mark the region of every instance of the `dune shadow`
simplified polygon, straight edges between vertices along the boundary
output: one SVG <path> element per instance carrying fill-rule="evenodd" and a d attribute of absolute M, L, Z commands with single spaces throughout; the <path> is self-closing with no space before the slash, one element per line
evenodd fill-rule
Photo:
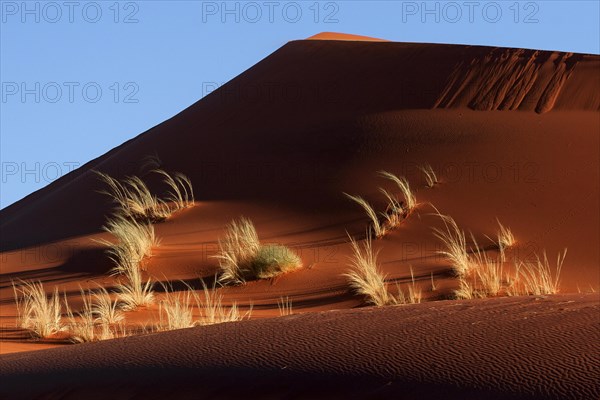
<path fill-rule="evenodd" d="M 62 264 L 57 266 L 28 271 L 9 273 L 0 275 L 0 289 L 5 289 L 12 286 L 12 282 L 25 281 L 38 281 L 43 284 L 60 282 L 62 283 L 77 279 L 94 277 L 104 275 L 112 269 L 113 265 L 111 261 L 105 253 L 104 249 L 100 248 L 86 248 L 77 251 L 72 255 Z"/>

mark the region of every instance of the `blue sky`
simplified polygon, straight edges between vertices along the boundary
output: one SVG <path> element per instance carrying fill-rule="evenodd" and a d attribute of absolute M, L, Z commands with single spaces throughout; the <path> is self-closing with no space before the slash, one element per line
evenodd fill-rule
<path fill-rule="evenodd" d="M 190 1 L 2 1 L 0 32 L 0 156 L 1 176 L 0 207 L 4 208 L 66 173 L 181 111 L 205 95 L 206 88 L 227 82 L 290 40 L 304 38 L 323 31 L 354 33 L 397 41 L 469 44 L 558 50 L 599 54 L 600 9 L 597 1 L 326 1 L 258 1 L 254 2 Z"/>

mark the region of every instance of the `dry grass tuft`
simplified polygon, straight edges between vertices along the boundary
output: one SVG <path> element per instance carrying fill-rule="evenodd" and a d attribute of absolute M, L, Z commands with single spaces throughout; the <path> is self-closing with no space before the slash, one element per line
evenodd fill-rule
<path fill-rule="evenodd" d="M 114 338 L 115 336 L 111 329 L 106 315 L 101 315 L 97 317 L 99 309 L 93 301 L 95 296 L 86 292 L 80 287 L 81 297 L 83 302 L 83 306 L 82 310 L 78 312 L 76 317 L 72 312 L 65 296 L 65 305 L 68 318 L 67 330 L 69 331 L 72 342 L 77 343 L 91 342 L 110 339 Z"/>
<path fill-rule="evenodd" d="M 144 281 L 141 269 L 137 267 L 133 267 L 124 271 L 125 282 L 121 282 L 116 285 L 118 299 L 122 303 L 121 308 L 126 311 L 132 310 L 138 307 L 150 305 L 154 302 L 153 284 L 151 279 Z"/>
<path fill-rule="evenodd" d="M 213 257 L 218 258 L 221 271 L 219 282 L 224 283 L 243 284 L 248 279 L 267 279 L 300 268 L 302 264 L 301 259 L 290 249 L 284 246 L 275 244 L 261 245 L 255 227 L 249 219 L 242 218 L 238 221 L 232 221 L 227 227 L 227 232 L 224 239 L 219 240 L 219 253 Z"/>
<path fill-rule="evenodd" d="M 476 295 L 476 291 L 474 287 L 468 282 L 464 276 L 459 276 L 459 288 L 454 291 L 454 294 L 457 299 L 473 299 Z"/>
<path fill-rule="evenodd" d="M 424 173 L 428 188 L 433 188 L 436 183 L 438 183 L 438 180 L 436 174 L 431 165 L 427 164 L 423 165 L 418 168 Z"/>
<path fill-rule="evenodd" d="M 153 221 L 161 221 L 167 218 L 172 214 L 167 203 L 152 195 L 148 187 L 140 178 L 136 176 L 125 178 L 122 182 L 102 172 L 96 171 L 100 179 L 109 187 L 105 190 L 100 192 L 107 195 L 118 205 L 118 212 L 125 217 L 138 220 Z"/>
<path fill-rule="evenodd" d="M 48 297 L 41 282 L 29 282 L 21 281 L 18 287 L 14 282 L 12 283 L 17 309 L 18 318 L 17 323 L 20 327 L 30 330 L 36 337 L 45 338 L 53 335 L 63 330 L 62 315 L 60 297 L 56 286 L 52 295 Z"/>
<path fill-rule="evenodd" d="M 154 228 L 152 224 L 138 222 L 119 215 L 116 215 L 107 221 L 103 229 L 117 238 L 118 242 L 115 244 L 105 240 L 98 240 L 99 243 L 109 246 L 108 254 L 115 264 L 113 271 L 114 274 L 126 273 L 129 270 L 139 267 L 144 258 L 151 256 L 152 248 L 159 244 L 154 232 Z"/>
<path fill-rule="evenodd" d="M 97 318 L 95 319 L 102 324 L 116 324 L 120 322 L 124 319 L 124 313 L 120 310 L 118 301 L 112 301 L 109 293 L 105 288 L 100 286 L 97 292 L 92 294 L 93 302 L 92 311 Z"/>
<path fill-rule="evenodd" d="M 470 273 L 473 267 L 467 249 L 465 233 L 458 226 L 453 218 L 449 216 L 443 215 L 438 212 L 436 215 L 443 221 L 445 229 L 433 228 L 434 234 L 440 240 L 446 249 L 438 251 L 438 254 L 444 255 L 451 264 L 453 269 L 458 276 L 464 276 Z"/>
<path fill-rule="evenodd" d="M 233 302 L 228 310 L 222 303 L 223 295 L 216 290 L 216 281 L 211 291 L 202 281 L 204 296 L 204 301 L 200 303 L 202 310 L 202 320 L 198 322 L 201 325 L 209 325 L 230 322 L 240 321 L 244 319 L 249 319 L 252 313 L 252 306 L 246 313 L 242 314 L 239 309 L 236 302 Z"/>
<path fill-rule="evenodd" d="M 188 285 L 186 291 L 173 293 L 170 288 L 164 285 L 166 295 L 164 300 L 160 303 L 160 321 L 159 330 L 166 330 L 182 329 L 200 325 L 209 325 L 222 323 L 239 321 L 250 318 L 252 311 L 252 306 L 247 313 L 242 314 L 235 301 L 231 306 L 227 307 L 223 305 L 223 295 L 218 292 L 216 280 L 211 290 L 202 282 L 204 296 L 202 297 Z M 199 316 L 199 319 L 194 317 L 195 310 Z"/>
<path fill-rule="evenodd" d="M 554 274 L 545 252 L 543 254 L 543 258 L 536 256 L 536 262 L 521 262 L 515 265 L 516 272 L 509 290 L 509 294 L 514 295 L 538 295 L 555 294 L 559 292 L 560 276 L 565 258 L 567 253 L 567 248 L 563 252 L 558 254 Z"/>
<path fill-rule="evenodd" d="M 472 288 L 474 296 L 482 298 L 490 296 L 496 296 L 500 294 L 504 287 L 503 272 L 503 257 L 496 259 L 489 259 L 484 251 L 477 251 L 475 254 L 474 259 L 476 278 L 479 285 L 478 289 Z"/>
<path fill-rule="evenodd" d="M 343 194 L 362 207 L 371 221 L 371 228 L 376 237 L 377 238 L 381 238 L 386 234 L 386 230 L 379 220 L 377 213 L 374 209 L 366 200 L 359 196 L 350 195 L 350 194 L 345 193 Z"/>
<path fill-rule="evenodd" d="M 159 314 L 160 316 L 160 330 L 171 330 L 189 328 L 195 325 L 193 314 L 195 306 L 198 307 L 198 295 L 188 286 L 187 291 L 174 293 L 168 289 L 164 284 L 165 294 L 165 299 L 161 301 Z"/>
<path fill-rule="evenodd" d="M 292 301 L 288 296 L 284 297 L 286 298 L 282 297 L 278 300 L 278 307 L 280 316 L 285 316 L 292 315 L 293 313 L 293 308 Z"/>
<path fill-rule="evenodd" d="M 415 195 L 411 191 L 409 183 L 407 179 L 403 177 L 401 178 L 389 172 L 385 171 L 379 171 L 379 174 L 383 177 L 392 181 L 397 185 L 401 193 L 405 200 L 405 203 L 403 208 L 405 216 L 406 217 L 413 211 L 417 204 Z"/>
<path fill-rule="evenodd" d="M 504 227 L 497 218 L 497 222 L 499 226 L 499 230 L 497 235 L 498 247 L 501 255 L 502 261 L 505 261 L 505 250 L 515 245 L 516 244 L 516 240 L 512 232 L 509 228 Z"/>
<path fill-rule="evenodd" d="M 255 255 L 260 250 L 260 242 L 255 228 L 252 222 L 248 219 L 241 217 L 239 221 L 232 221 L 227 227 L 227 232 L 224 239 L 219 240 L 219 253 L 213 257 L 218 258 L 221 271 L 219 282 L 236 284 L 245 283 L 245 272 L 243 268 Z"/>
<path fill-rule="evenodd" d="M 433 292 L 437 290 L 437 286 L 434 280 L 433 272 L 431 272 L 431 279 L 430 277 L 431 283 L 431 291 Z"/>
<path fill-rule="evenodd" d="M 170 189 L 166 201 L 170 201 L 175 206 L 175 210 L 178 210 L 191 207 L 194 205 L 194 199 L 192 183 L 188 177 L 180 173 L 174 173 L 173 176 L 161 169 L 156 169 L 155 172 L 163 176 L 163 182 L 167 184 Z"/>
<path fill-rule="evenodd" d="M 120 181 L 104 173 L 96 171 L 100 179 L 107 185 L 108 189 L 101 192 L 111 197 L 118 207 L 118 212 L 125 217 L 143 221 L 154 222 L 161 221 L 167 218 L 177 211 L 194 205 L 193 189 L 190 179 L 181 173 L 176 173 L 172 175 L 161 169 L 155 169 L 152 171 L 162 176 L 164 182 L 170 189 L 165 200 L 151 194 L 146 183 L 136 176 L 126 178 Z"/>
<path fill-rule="evenodd" d="M 385 276 L 380 270 L 377 261 L 378 252 L 373 253 L 372 242 L 369 234 L 362 247 L 350 236 L 350 241 L 354 255 L 350 258 L 351 264 L 351 271 L 343 276 L 348 278 L 350 286 L 357 294 L 365 297 L 367 303 L 378 306 L 382 306 L 395 303 L 395 299 L 387 291 L 385 281 Z"/>
<path fill-rule="evenodd" d="M 421 288 L 416 285 L 415 279 L 412 267 L 410 268 L 411 276 L 411 283 L 408 287 L 408 294 L 405 294 L 402 290 L 398 284 L 397 286 L 398 294 L 397 299 L 397 303 L 402 304 L 417 304 L 421 303 L 422 297 L 422 292 Z"/>
<path fill-rule="evenodd" d="M 385 220 L 382 228 L 384 233 L 389 229 L 393 229 L 400 225 L 405 217 L 405 212 L 399 200 L 392 194 L 383 188 L 379 188 L 386 198 L 388 204 L 385 212 L 381 213 Z"/>
<path fill-rule="evenodd" d="M 261 245 L 256 255 L 251 259 L 247 268 L 251 277 L 262 279 L 268 279 L 295 270 L 302 266 L 301 259 L 289 248 L 281 245 L 271 244 L 266 245 Z"/>

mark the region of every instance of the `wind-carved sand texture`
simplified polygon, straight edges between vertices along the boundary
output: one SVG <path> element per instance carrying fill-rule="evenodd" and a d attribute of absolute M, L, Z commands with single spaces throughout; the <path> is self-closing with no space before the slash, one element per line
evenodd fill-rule
<path fill-rule="evenodd" d="M 596 295 L 561 295 L 550 297 L 506 298 L 469 301 L 449 301 L 406 306 L 337 311 L 218 325 L 42 351 L 0 356 L 1 383 L 0 396 L 28 399 L 36 397 L 74 399 L 88 395 L 125 397 L 140 396 L 151 399 L 170 398 L 276 398 L 317 399 L 400 398 L 480 400 L 542 399 L 571 400 L 596 399 L 600 394 L 600 360 L 598 353 L 600 340 L 599 303 Z M 65 392 L 64 383 L 69 381 L 69 390 Z"/>
<path fill-rule="evenodd" d="M 598 110 L 600 106 L 600 95 L 591 91 L 581 92 L 574 97 L 571 92 L 578 87 L 579 76 L 572 77 L 574 82 L 570 82 L 571 75 L 578 75 L 577 69 L 598 68 L 598 57 L 579 54 L 516 49 L 492 49 L 476 57 L 459 62 L 452 73 L 446 87 L 435 104 L 435 108 L 445 108 L 467 106 L 472 109 L 485 111 L 496 110 L 520 110 L 544 113 L 552 110 L 558 104 L 561 108 Z M 596 88 L 598 82 L 596 77 Z"/>

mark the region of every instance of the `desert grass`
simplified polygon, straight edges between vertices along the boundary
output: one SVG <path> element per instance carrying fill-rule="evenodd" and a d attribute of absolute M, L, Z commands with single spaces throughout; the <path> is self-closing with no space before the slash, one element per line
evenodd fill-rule
<path fill-rule="evenodd" d="M 153 172 L 160 174 L 163 178 L 163 182 L 167 184 L 170 189 L 166 201 L 170 201 L 174 205 L 176 210 L 192 207 L 194 204 L 193 186 L 189 178 L 183 174 L 177 172 L 172 175 L 161 169 L 157 169 Z"/>
<path fill-rule="evenodd" d="M 172 288 L 164 285 L 165 293 L 165 297 L 160 304 L 160 317 L 159 330 L 167 330 L 182 329 L 200 325 L 208 325 L 239 321 L 250 318 L 252 311 L 252 307 L 245 313 L 241 312 L 236 302 L 233 302 L 229 307 L 223 306 L 223 295 L 219 292 L 216 280 L 210 289 L 202 280 L 203 296 L 199 294 L 186 284 L 187 288 L 183 291 L 177 292 L 172 292 Z M 198 318 L 193 317 L 197 310 Z"/>
<path fill-rule="evenodd" d="M 262 245 L 252 221 L 245 218 L 232 221 L 227 227 L 227 231 L 224 238 L 219 241 L 219 252 L 214 256 L 219 262 L 220 271 L 219 282 L 224 283 L 243 284 L 248 279 L 268 279 L 301 267 L 302 263 L 300 258 L 290 249 L 284 246 L 275 244 Z"/>
<path fill-rule="evenodd" d="M 115 215 L 107 221 L 103 228 L 107 232 L 117 238 L 117 243 L 112 243 L 105 240 L 98 240 L 99 243 L 109 246 L 108 254 L 116 266 L 112 269 L 114 274 L 120 274 L 125 273 L 129 270 L 139 267 L 143 259 L 151 256 L 153 247 L 157 246 L 159 243 L 156 237 L 153 225 L 148 223 L 140 222 L 119 215 Z"/>
<path fill-rule="evenodd" d="M 302 266 L 301 260 L 292 250 L 285 246 L 274 244 L 269 244 L 265 245 L 261 245 L 258 251 L 250 261 L 247 269 L 252 277 L 260 279 L 268 279 L 295 270 Z"/>
<path fill-rule="evenodd" d="M 171 330 L 188 328 L 195 326 L 194 315 L 194 311 L 198 306 L 199 299 L 196 293 L 188 286 L 187 290 L 180 292 L 173 293 L 169 288 L 164 285 L 165 293 L 165 297 L 160 303 L 159 316 L 160 314 L 160 330 Z"/>
<path fill-rule="evenodd" d="M 383 188 L 379 188 L 380 192 L 386 197 L 387 203 L 386 211 L 381 213 L 384 218 L 383 230 L 384 234 L 389 229 L 393 229 L 400 225 L 403 220 L 405 216 L 405 212 L 401 204 L 397 198 L 392 194 Z"/>
<path fill-rule="evenodd" d="M 155 222 L 165 220 L 175 212 L 194 205 L 194 197 L 192 184 L 189 178 L 181 173 L 170 174 L 162 169 L 154 169 L 153 172 L 162 176 L 163 182 L 170 189 L 167 193 L 167 197 L 164 199 L 152 194 L 147 185 L 142 179 L 136 176 L 128 177 L 120 181 L 104 173 L 96 171 L 100 179 L 107 185 L 108 189 L 100 192 L 109 196 L 118 205 L 118 213 L 126 217 L 144 221 Z"/>
<path fill-rule="evenodd" d="M 286 298 L 282 297 L 278 300 L 278 307 L 280 316 L 285 316 L 292 315 L 293 313 L 293 306 L 292 301 L 288 296 L 284 297 Z"/>
<path fill-rule="evenodd" d="M 430 164 L 426 164 L 424 165 L 419 167 L 419 168 L 423 173 L 425 177 L 428 189 L 429 188 L 433 188 L 436 183 L 438 183 L 438 179 L 435 172 Z"/>
<path fill-rule="evenodd" d="M 86 292 L 80 287 L 83 308 L 75 315 L 70 308 L 65 295 L 65 305 L 68 318 L 67 329 L 70 335 L 71 342 L 80 343 L 111 339 L 115 337 L 105 314 L 99 314 L 99 307 L 94 303 L 95 295 Z M 103 309 L 100 312 L 107 311 Z"/>
<path fill-rule="evenodd" d="M 233 302 L 229 308 L 225 307 L 223 304 L 223 295 L 216 289 L 217 282 L 215 282 L 211 291 L 204 282 L 202 282 L 204 296 L 204 300 L 200 302 L 200 305 L 202 313 L 202 318 L 199 322 L 200 325 L 208 325 L 239 321 L 250 318 L 252 313 L 252 306 L 247 312 L 242 314 L 236 302 Z"/>
<path fill-rule="evenodd" d="M 377 213 L 373 207 L 363 198 L 359 196 L 351 195 L 344 192 L 344 195 L 361 206 L 369 218 L 371 223 L 370 227 L 377 238 L 381 238 L 386 234 L 386 230 L 384 226 L 380 221 Z"/>
<path fill-rule="evenodd" d="M 510 228 L 505 227 L 497 218 L 497 221 L 499 228 L 497 235 L 498 248 L 501 256 L 502 261 L 505 261 L 505 250 L 515 245 L 516 244 L 516 240 Z"/>
<path fill-rule="evenodd" d="M 121 309 L 125 311 L 135 310 L 138 307 L 147 306 L 154 303 L 154 299 L 153 284 L 151 279 L 144 280 L 141 269 L 137 267 L 133 267 L 125 270 L 123 276 L 127 279 L 116 284 L 117 297 L 121 304 Z"/>
<path fill-rule="evenodd" d="M 373 251 L 372 242 L 369 234 L 362 247 L 350 236 L 350 241 L 353 254 L 350 258 L 351 271 L 344 275 L 348 280 L 350 286 L 356 294 L 363 296 L 368 304 L 378 306 L 382 306 L 395 303 L 394 297 L 388 293 L 385 281 L 386 276 L 381 272 L 377 261 L 378 253 Z"/>
<path fill-rule="evenodd" d="M 431 291 L 433 292 L 437 290 L 437 286 L 434 280 L 433 272 L 432 271 L 430 275 L 431 285 Z"/>
<path fill-rule="evenodd" d="M 92 302 L 90 296 L 85 293 L 82 288 L 80 289 L 83 306 L 82 310 L 78 312 L 76 316 L 72 311 L 68 304 L 66 296 L 65 299 L 66 312 L 68 319 L 67 328 L 72 342 L 77 343 L 91 342 L 98 340 L 96 334 L 95 319 L 92 308 Z"/>
<path fill-rule="evenodd" d="M 457 299 L 471 299 L 475 298 L 477 292 L 472 284 L 463 276 L 459 276 L 459 288 L 454 291 L 454 294 Z"/>
<path fill-rule="evenodd" d="M 107 195 L 117 204 L 118 213 L 125 217 L 139 220 L 160 221 L 166 219 L 172 214 L 166 202 L 151 194 L 147 185 L 137 176 L 125 178 L 122 182 L 102 172 L 96 171 L 96 173 L 103 182 L 107 185 L 108 189 L 100 192 Z"/>
<path fill-rule="evenodd" d="M 475 278 L 480 286 L 474 293 L 477 297 L 482 297 L 495 296 L 499 295 L 505 286 L 503 270 L 503 257 L 496 259 L 490 259 L 484 251 L 477 251 L 474 256 L 475 270 Z"/>
<path fill-rule="evenodd" d="M 411 284 L 408 285 L 408 292 L 405 294 L 402 290 L 398 284 L 397 287 L 398 293 L 397 297 L 396 302 L 400 304 L 417 304 L 421 303 L 422 297 L 422 292 L 421 288 L 416 285 L 414 274 L 412 267 L 410 268 L 411 276 Z"/>
<path fill-rule="evenodd" d="M 398 177 L 390 172 L 384 171 L 379 171 L 379 175 L 394 182 L 398 187 L 405 201 L 403 209 L 404 209 L 405 217 L 413 211 L 417 204 L 416 198 L 413 192 L 411 191 L 409 183 L 407 179 L 403 177 Z"/>
<path fill-rule="evenodd" d="M 442 242 L 444 249 L 438 251 L 438 254 L 443 255 L 450 263 L 457 276 L 464 276 L 470 273 L 473 267 L 473 263 L 471 262 L 467 248 L 466 239 L 464 231 L 460 229 L 454 219 L 448 215 L 443 215 L 438 212 L 436 215 L 441 219 L 444 225 L 444 229 L 437 228 L 433 228 L 434 235 Z"/>
<path fill-rule="evenodd" d="M 248 219 L 240 217 L 239 221 L 233 220 L 227 227 L 227 232 L 224 239 L 219 240 L 219 253 L 213 257 L 218 259 L 221 272 L 218 282 L 227 283 L 246 283 L 244 267 L 255 255 L 259 250 L 261 245 L 255 228 L 252 222 Z"/>
<path fill-rule="evenodd" d="M 109 292 L 104 287 L 100 286 L 92 295 L 93 302 L 92 311 L 96 318 L 102 324 L 112 325 L 110 324 L 117 324 L 124 320 L 124 315 L 119 306 L 118 300 L 112 301 Z"/>
<path fill-rule="evenodd" d="M 62 321 L 62 308 L 58 289 L 56 286 L 51 296 L 47 296 L 42 283 L 40 282 L 29 282 L 21 281 L 19 285 L 12 283 L 18 315 L 17 322 L 18 326 L 31 331 L 33 335 L 39 338 L 46 338 L 64 330 L 64 325 Z"/>
<path fill-rule="evenodd" d="M 516 271 L 509 292 L 513 295 L 538 295 L 555 294 L 559 292 L 560 287 L 560 277 L 564 261 L 567 253 L 567 249 L 558 254 L 556 264 L 553 272 L 545 251 L 542 258 L 536 255 L 536 261 L 530 261 L 520 262 L 515 265 Z"/>

